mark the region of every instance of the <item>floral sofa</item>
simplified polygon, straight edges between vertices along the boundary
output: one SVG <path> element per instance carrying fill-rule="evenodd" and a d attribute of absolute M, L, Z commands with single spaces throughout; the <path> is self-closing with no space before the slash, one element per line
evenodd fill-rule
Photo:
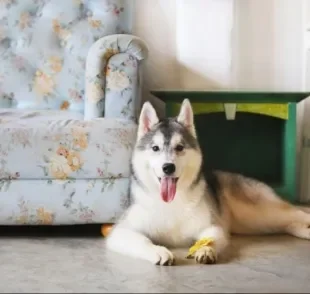
<path fill-rule="evenodd" d="M 0 221 L 0 225 L 31 224 L 61 224 L 110 223 L 115 221 L 127 206 L 129 199 L 128 193 L 130 169 L 130 157 L 136 134 L 136 116 L 140 103 L 141 73 L 142 60 L 146 58 L 147 48 L 140 39 L 129 34 L 131 1 L 103 0 L 0 0 Z"/>

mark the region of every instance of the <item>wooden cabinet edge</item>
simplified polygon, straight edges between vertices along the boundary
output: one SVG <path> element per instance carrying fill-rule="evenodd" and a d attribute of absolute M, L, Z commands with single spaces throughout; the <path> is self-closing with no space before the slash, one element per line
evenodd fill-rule
<path fill-rule="evenodd" d="M 238 116 L 238 112 L 244 112 L 265 115 L 274 117 L 279 118 L 284 120 L 288 120 L 289 116 L 289 112 L 288 108 L 290 103 L 225 103 L 219 102 L 215 103 L 211 103 L 205 102 L 207 103 L 192 103 L 194 114 L 214 113 L 219 112 L 225 112 L 225 104 L 230 105 L 236 104 L 236 117 Z M 178 113 L 181 105 L 181 103 L 169 103 L 171 111 L 175 116 Z"/>

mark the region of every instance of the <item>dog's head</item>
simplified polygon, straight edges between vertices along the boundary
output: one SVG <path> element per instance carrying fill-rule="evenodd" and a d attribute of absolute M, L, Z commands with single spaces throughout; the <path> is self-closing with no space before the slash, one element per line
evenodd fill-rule
<path fill-rule="evenodd" d="M 158 117 L 155 110 L 149 102 L 145 102 L 140 113 L 136 147 L 133 156 L 133 166 L 135 174 L 142 184 L 153 191 L 158 191 L 157 196 L 159 194 L 165 202 L 169 202 L 173 200 L 178 190 L 186 190 L 197 178 L 202 162 L 202 158 L 194 124 L 192 107 L 188 99 L 185 99 L 182 104 L 179 115 L 174 118 L 169 118 L 159 121 Z"/>

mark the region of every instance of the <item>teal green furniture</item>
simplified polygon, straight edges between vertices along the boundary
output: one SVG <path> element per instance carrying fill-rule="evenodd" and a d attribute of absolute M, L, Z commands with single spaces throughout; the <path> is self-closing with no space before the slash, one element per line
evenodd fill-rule
<path fill-rule="evenodd" d="M 281 197 L 291 202 L 297 202 L 296 183 L 296 104 L 307 97 L 310 93 L 298 92 L 258 92 L 236 91 L 197 91 L 175 90 L 155 90 L 150 92 L 166 103 L 166 116 L 174 116 L 178 113 L 182 100 L 187 97 L 191 101 L 195 117 L 195 122 L 199 141 L 203 152 L 206 169 L 219 169 L 243 174 L 265 182 L 274 188 Z"/>

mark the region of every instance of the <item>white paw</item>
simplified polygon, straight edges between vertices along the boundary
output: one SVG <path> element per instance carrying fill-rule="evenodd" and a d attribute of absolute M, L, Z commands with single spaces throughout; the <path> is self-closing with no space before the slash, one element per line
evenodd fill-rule
<path fill-rule="evenodd" d="M 301 238 L 306 239 L 310 239 L 310 226 L 309 224 L 297 223 L 293 223 L 287 228 L 287 232 L 292 235 Z"/>
<path fill-rule="evenodd" d="M 216 253 L 214 248 L 210 246 L 204 246 L 196 251 L 195 255 L 195 259 L 197 263 L 204 264 L 212 264 L 216 263 L 217 257 L 216 258 Z"/>
<path fill-rule="evenodd" d="M 171 251 L 169 251 L 166 247 L 154 245 L 155 255 L 156 253 L 154 260 L 153 259 L 154 264 L 159 265 L 166 266 L 170 266 L 174 264 L 175 263 L 175 259 L 174 256 Z"/>

